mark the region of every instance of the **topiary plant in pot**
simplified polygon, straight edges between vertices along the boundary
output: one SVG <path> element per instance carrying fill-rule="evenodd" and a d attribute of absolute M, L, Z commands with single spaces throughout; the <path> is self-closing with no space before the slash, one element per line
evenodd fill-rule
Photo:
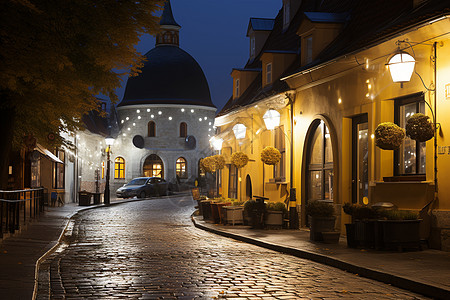
<path fill-rule="evenodd" d="M 310 201 L 306 206 L 306 212 L 310 219 L 310 240 L 315 241 L 323 241 L 323 237 L 322 232 L 333 232 L 335 228 L 336 217 L 334 213 L 334 207 L 331 203 L 323 201 Z"/>

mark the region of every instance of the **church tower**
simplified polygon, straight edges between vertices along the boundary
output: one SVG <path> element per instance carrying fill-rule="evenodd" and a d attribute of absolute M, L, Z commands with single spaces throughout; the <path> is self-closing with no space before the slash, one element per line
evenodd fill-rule
<path fill-rule="evenodd" d="M 165 3 L 164 10 L 160 22 L 160 31 L 156 37 L 156 46 L 163 45 L 172 45 L 179 46 L 179 31 L 181 27 L 174 19 L 171 7 L 170 0 L 167 0 Z"/>

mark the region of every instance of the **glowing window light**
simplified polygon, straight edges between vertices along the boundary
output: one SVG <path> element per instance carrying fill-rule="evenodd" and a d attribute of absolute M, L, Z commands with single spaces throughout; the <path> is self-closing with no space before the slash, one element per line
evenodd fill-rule
<path fill-rule="evenodd" d="M 194 109 L 191 109 L 191 113 L 194 113 Z"/>
<path fill-rule="evenodd" d="M 162 115 L 162 111 L 158 111 L 158 115 Z"/>
<path fill-rule="evenodd" d="M 140 113 L 140 110 L 138 109 L 135 111 L 138 113 Z"/>

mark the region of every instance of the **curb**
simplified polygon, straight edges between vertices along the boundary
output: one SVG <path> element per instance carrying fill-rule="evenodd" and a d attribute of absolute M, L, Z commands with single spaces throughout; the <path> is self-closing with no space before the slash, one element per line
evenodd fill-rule
<path fill-rule="evenodd" d="M 228 232 L 223 231 L 205 226 L 196 222 L 194 215 L 191 215 L 191 219 L 195 227 L 216 234 L 251 244 L 269 249 L 304 259 L 327 265 L 367 278 L 388 284 L 429 297 L 436 299 L 450 299 L 450 291 L 448 290 L 431 285 L 419 282 L 399 276 L 378 271 L 353 264 L 336 259 L 332 257 L 298 249 L 282 246 L 256 239 L 243 236 Z"/>

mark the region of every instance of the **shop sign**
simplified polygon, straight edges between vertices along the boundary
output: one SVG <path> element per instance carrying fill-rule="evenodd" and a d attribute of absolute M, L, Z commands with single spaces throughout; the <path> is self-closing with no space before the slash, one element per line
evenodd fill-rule
<path fill-rule="evenodd" d="M 441 155 L 450 155 L 450 146 L 438 146 L 438 154 Z"/>

